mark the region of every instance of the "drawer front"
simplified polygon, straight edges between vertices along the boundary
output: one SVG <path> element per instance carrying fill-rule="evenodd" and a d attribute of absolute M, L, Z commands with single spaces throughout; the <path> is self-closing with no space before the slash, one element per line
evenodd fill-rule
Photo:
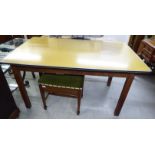
<path fill-rule="evenodd" d="M 155 53 L 152 57 L 152 60 L 151 60 L 154 64 L 155 62 Z"/>
<path fill-rule="evenodd" d="M 147 45 L 144 46 L 144 47 L 147 51 L 148 53 L 152 55 L 154 50 L 153 48 Z"/>
<path fill-rule="evenodd" d="M 151 54 L 147 51 L 148 50 L 144 48 L 141 53 L 141 57 L 147 61 L 148 63 L 151 59 Z"/>

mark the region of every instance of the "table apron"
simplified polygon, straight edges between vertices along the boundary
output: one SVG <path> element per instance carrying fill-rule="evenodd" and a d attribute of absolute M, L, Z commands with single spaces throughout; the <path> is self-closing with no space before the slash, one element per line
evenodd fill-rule
<path fill-rule="evenodd" d="M 45 67 L 47 68 L 41 67 L 29 66 L 25 66 L 11 65 L 12 69 L 14 69 L 20 71 L 27 71 L 34 72 L 49 73 L 64 74 L 80 75 L 86 75 L 99 76 L 103 76 L 118 77 L 125 77 L 123 78 L 136 75 L 134 73 L 122 72 L 117 72 L 111 71 L 113 72 L 107 71 L 97 71 L 93 70 L 89 71 L 82 70 L 66 69 L 59 69 L 51 68 Z"/>

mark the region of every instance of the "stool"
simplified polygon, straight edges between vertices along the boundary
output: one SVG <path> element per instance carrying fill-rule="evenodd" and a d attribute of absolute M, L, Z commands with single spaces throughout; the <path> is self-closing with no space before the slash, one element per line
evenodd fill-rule
<path fill-rule="evenodd" d="M 43 103 L 44 108 L 45 110 L 47 109 L 46 100 L 49 94 L 52 94 L 62 96 L 76 97 L 77 99 L 77 115 L 81 114 L 80 113 L 80 109 L 81 97 L 83 96 L 83 92 L 84 76 L 76 75 L 66 75 L 48 74 L 43 74 L 40 78 L 38 82 L 39 82 L 39 87 Z M 49 93 L 48 94 L 47 97 L 45 97 L 45 92 Z"/>

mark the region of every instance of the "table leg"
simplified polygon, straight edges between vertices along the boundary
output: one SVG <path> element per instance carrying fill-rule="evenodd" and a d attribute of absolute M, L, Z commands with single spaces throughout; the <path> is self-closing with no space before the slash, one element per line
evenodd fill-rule
<path fill-rule="evenodd" d="M 108 78 L 107 86 L 110 86 L 112 81 L 112 77 L 110 75 Z"/>
<path fill-rule="evenodd" d="M 116 107 L 114 113 L 115 116 L 119 116 L 121 110 L 123 106 L 124 102 L 126 98 L 130 88 L 134 78 L 134 75 L 129 75 L 126 79 L 124 86 L 119 99 Z"/>
<path fill-rule="evenodd" d="M 24 101 L 25 105 L 27 108 L 31 108 L 31 103 L 27 93 L 26 89 L 24 85 L 20 71 L 20 69 L 19 71 L 16 67 L 12 66 L 12 71 L 13 69 L 14 76 L 19 87 L 20 92 Z"/>

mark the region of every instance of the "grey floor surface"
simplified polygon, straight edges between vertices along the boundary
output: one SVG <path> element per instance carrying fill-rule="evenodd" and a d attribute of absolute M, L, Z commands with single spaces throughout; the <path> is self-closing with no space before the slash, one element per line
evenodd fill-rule
<path fill-rule="evenodd" d="M 108 119 L 131 118 L 155 118 L 155 76 L 137 76 L 134 81 L 131 88 L 122 110 L 119 117 L 115 117 L 113 114 L 115 107 L 122 89 L 125 79 L 121 78 L 114 78 L 112 83 L 110 87 L 107 87 L 106 83 L 107 81 L 107 77 L 86 76 L 84 86 L 84 95 L 81 102 L 81 111 L 80 116 L 77 116 L 76 113 L 77 100 L 75 98 L 63 97 L 56 96 L 50 95 L 47 100 L 48 109 L 44 111 L 37 82 L 38 76 L 36 80 L 32 78 L 31 74 L 27 74 L 27 78 L 30 83 L 30 88 L 26 88 L 32 104 L 32 109 L 26 109 L 18 89 L 13 94 L 15 100 L 21 112 L 19 118 L 24 119 L 49 119 L 47 118 L 54 119 Z"/>

